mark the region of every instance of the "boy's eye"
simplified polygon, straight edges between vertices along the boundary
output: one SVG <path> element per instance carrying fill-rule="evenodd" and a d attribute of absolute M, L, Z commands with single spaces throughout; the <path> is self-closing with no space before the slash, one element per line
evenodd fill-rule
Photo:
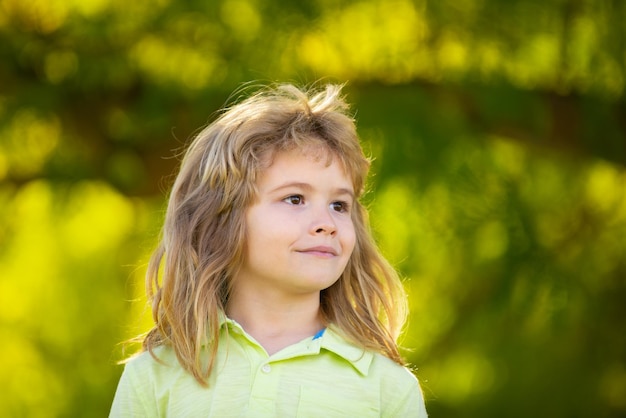
<path fill-rule="evenodd" d="M 283 199 L 283 201 L 293 205 L 298 205 L 302 204 L 304 200 L 303 196 L 299 195 L 292 195 Z"/>
<path fill-rule="evenodd" d="M 349 204 L 346 202 L 341 201 L 331 202 L 331 208 L 334 210 L 338 212 L 347 212 L 349 209 Z"/>

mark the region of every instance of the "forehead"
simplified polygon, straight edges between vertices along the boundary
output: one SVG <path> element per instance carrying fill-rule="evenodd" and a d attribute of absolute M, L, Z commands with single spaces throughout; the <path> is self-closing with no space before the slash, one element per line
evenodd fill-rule
<path fill-rule="evenodd" d="M 266 169 L 270 168 L 274 164 L 276 160 L 282 157 L 295 158 L 300 158 L 321 163 L 327 167 L 334 163 L 338 163 L 346 175 L 352 178 L 343 159 L 339 153 L 331 149 L 327 146 L 321 143 L 312 143 L 298 147 L 295 143 L 292 147 L 273 149 L 269 150 L 262 155 L 260 159 L 260 169 L 261 173 Z"/>
<path fill-rule="evenodd" d="M 343 163 L 340 158 L 329 150 L 316 148 L 277 151 L 267 158 L 257 176 L 257 185 L 262 189 L 275 183 L 303 180 L 312 181 L 323 181 L 339 185 L 343 188 L 354 189 L 353 180 L 348 174 Z"/>

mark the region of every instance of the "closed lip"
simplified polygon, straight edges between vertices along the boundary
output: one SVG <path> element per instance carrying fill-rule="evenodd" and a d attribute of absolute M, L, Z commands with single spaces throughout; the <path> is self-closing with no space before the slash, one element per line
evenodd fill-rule
<path fill-rule="evenodd" d="M 298 251 L 298 252 L 305 253 L 318 253 L 327 254 L 335 256 L 337 255 L 337 253 L 333 247 L 325 246 L 314 246 L 316 247 L 311 247 L 299 250 Z"/>

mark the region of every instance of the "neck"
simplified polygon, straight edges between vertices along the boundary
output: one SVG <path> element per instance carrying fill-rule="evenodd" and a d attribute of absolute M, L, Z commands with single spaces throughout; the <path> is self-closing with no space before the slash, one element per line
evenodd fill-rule
<path fill-rule="evenodd" d="M 253 291 L 236 287 L 231 294 L 226 309 L 227 316 L 236 321 L 271 355 L 288 346 L 314 335 L 324 327 L 320 312 L 320 305 L 319 292 L 298 297 L 291 296 L 287 298 L 269 291 Z"/>

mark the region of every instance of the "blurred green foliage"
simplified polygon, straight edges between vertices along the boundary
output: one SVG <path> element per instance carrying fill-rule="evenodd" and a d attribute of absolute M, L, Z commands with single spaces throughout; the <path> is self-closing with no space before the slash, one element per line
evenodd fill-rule
<path fill-rule="evenodd" d="M 143 296 L 143 272 L 162 220 L 165 194 L 183 146 L 244 81 L 346 81 L 366 149 L 375 157 L 369 204 L 374 231 L 386 255 L 403 272 L 411 299 L 411 317 L 403 342 L 408 360 L 417 367 L 432 417 L 618 417 L 626 415 L 626 108 L 624 93 L 626 78 L 626 3 L 616 0 L 428 0 L 298 1 L 258 0 L 125 2 L 120 0 L 0 0 L 0 306 L 0 410 L 3 416 L 28 417 L 103 416 L 107 413 L 121 369 L 115 363 L 123 357 L 119 342 L 146 330 L 150 323 Z"/>

